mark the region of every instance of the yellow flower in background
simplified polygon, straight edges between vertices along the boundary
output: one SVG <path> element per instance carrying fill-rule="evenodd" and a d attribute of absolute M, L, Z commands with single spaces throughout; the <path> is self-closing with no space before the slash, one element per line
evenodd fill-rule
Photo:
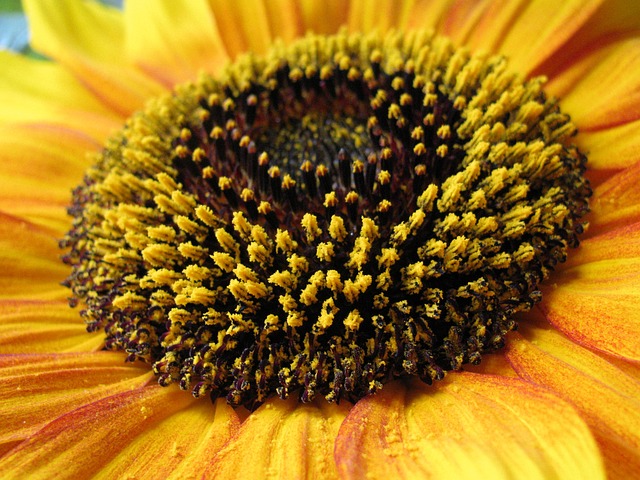
<path fill-rule="evenodd" d="M 640 473 L 640 320 L 638 312 L 640 269 L 640 31 L 638 7 L 624 1 L 522 1 L 306 2 L 130 1 L 119 11 L 90 1 L 24 1 L 34 49 L 52 59 L 44 62 L 3 51 L 0 78 L 0 268 L 0 478 L 92 477 L 191 478 L 382 478 L 393 475 L 403 478 L 628 478 Z M 528 172 L 524 182 L 509 179 L 507 167 L 484 170 L 485 162 L 516 156 L 521 143 L 529 148 L 515 168 Z M 580 151 L 588 156 L 586 175 L 593 189 L 588 231 L 581 235 L 581 205 L 586 195 Z M 473 234 L 501 244 L 486 264 L 471 255 Z M 392 329 L 419 318 L 447 319 L 447 331 L 439 332 L 437 320 L 411 332 Z M 307 168 L 296 156 L 319 163 L 318 142 L 330 152 L 329 171 Z M 436 229 L 431 244 L 406 243 L 423 224 Z M 422 70 L 418 45 L 429 45 L 435 70 Z M 490 202 L 501 205 L 500 232 L 490 225 Z M 548 214 L 521 244 L 518 229 L 533 228 L 536 210 Z M 429 386 L 414 376 L 388 382 L 397 373 L 417 374 L 427 382 L 461 366 Z M 508 71 L 497 57 L 473 55 L 460 47 L 507 56 Z M 542 161 L 535 150 L 541 141 L 555 154 Z M 362 162 L 332 149 L 339 144 L 362 156 Z M 197 394 L 221 396 L 212 403 L 180 390 L 174 383 Z M 364 328 L 378 309 L 380 330 Z M 256 332 L 249 345 L 268 347 L 257 354 L 241 343 Z M 510 192 L 494 197 L 502 174 Z M 578 233 L 581 245 L 560 261 Z M 504 290 L 491 290 L 505 270 Z M 473 208 L 454 210 L 469 195 Z M 537 75 L 549 78 L 540 96 Z M 537 193 L 555 203 L 546 211 Z M 443 77 L 415 78 L 439 69 Z M 398 72 L 392 69 L 397 56 L 405 57 Z M 555 188 L 579 193 L 552 196 Z M 360 365 L 357 348 L 372 366 Z M 432 38 L 425 28 L 453 42 Z M 530 80 L 512 80 L 511 70 Z M 482 142 L 502 145 L 489 152 Z M 169 167 L 154 164 L 153 152 Z M 233 185 L 248 176 L 244 190 Z M 494 99 L 483 105 L 478 92 Z M 475 97 L 461 94 L 471 84 Z"/>

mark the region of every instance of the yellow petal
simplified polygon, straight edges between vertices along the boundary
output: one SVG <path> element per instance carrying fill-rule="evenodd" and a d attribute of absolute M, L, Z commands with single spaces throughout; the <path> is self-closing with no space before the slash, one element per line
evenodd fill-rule
<path fill-rule="evenodd" d="M 272 37 L 279 38 L 287 43 L 302 35 L 305 29 L 302 11 L 302 3 L 296 0 L 263 0 L 265 11 Z M 324 4 L 330 2 L 321 2 Z"/>
<path fill-rule="evenodd" d="M 341 423 L 347 414 L 348 407 L 344 402 L 339 405 L 329 404 L 323 399 L 307 404 L 299 404 L 297 398 L 292 397 L 285 401 L 275 398 L 269 400 L 247 418 L 229 444 L 212 459 L 211 469 L 206 472 L 205 478 L 318 478 L 327 479 L 338 478 L 333 458 L 333 445 Z"/>
<path fill-rule="evenodd" d="M 210 9 L 206 0 L 191 0 L 187 2 L 177 2 L 173 0 L 156 0 L 151 7 L 146 0 L 133 0 L 125 3 L 124 10 L 127 55 L 133 64 L 137 65 L 169 87 L 178 83 L 195 79 L 198 73 L 205 69 L 216 74 L 229 58 L 219 34 Z"/>
<path fill-rule="evenodd" d="M 0 212 L 0 282 L 2 288 L 0 292 L 0 299 L 33 299 L 46 300 L 66 298 L 68 291 L 58 284 L 65 279 L 68 274 L 68 268 L 59 259 L 60 252 L 55 234 L 43 227 L 4 213 Z"/>
<path fill-rule="evenodd" d="M 504 33 L 504 37 L 499 46 L 499 51 L 510 58 L 510 65 L 514 70 L 525 74 L 533 71 L 546 60 L 553 56 L 571 36 L 581 28 L 597 10 L 604 0 L 567 0 L 563 1 L 549 0 L 540 0 L 525 3 L 510 23 L 509 27 Z"/>
<path fill-rule="evenodd" d="M 640 72 L 640 39 L 633 38 L 628 40 L 615 43 L 611 47 L 598 51 L 572 66 L 554 79 L 549 85 L 549 91 L 555 95 L 562 95 L 562 108 L 570 114 L 581 131 L 599 130 L 616 126 L 638 120 L 640 116 L 640 87 L 638 83 Z"/>
<path fill-rule="evenodd" d="M 486 478 L 496 479 L 519 478 L 535 479 L 560 478 L 604 478 L 602 463 L 594 440 L 586 425 L 571 406 L 545 389 L 519 379 L 459 372 L 429 387 L 416 380 L 406 384 L 397 382 L 386 385 L 382 391 L 357 403 L 341 427 L 336 444 L 335 453 L 339 471 L 343 478 L 389 479 L 396 478 L 471 479 Z"/>
<path fill-rule="evenodd" d="M 469 33 L 465 43 L 475 50 L 479 50 L 491 52 L 497 52 L 501 42 L 509 30 L 513 27 L 513 23 L 519 13 L 523 11 L 528 0 L 513 0 L 506 2 L 489 0 L 481 2 L 469 2 L 478 5 L 478 10 L 482 12 L 475 24 Z"/>
<path fill-rule="evenodd" d="M 407 24 L 412 14 L 418 14 L 421 9 L 423 12 L 427 8 L 414 8 L 414 1 L 380 0 L 355 0 L 350 3 L 349 16 L 347 23 L 349 30 L 365 32 L 376 30 L 382 32 L 386 31 L 392 28 L 403 29 L 407 27 Z M 425 24 L 423 28 L 428 28 L 430 25 Z M 435 5 L 433 9 L 438 9 Z"/>
<path fill-rule="evenodd" d="M 255 53 L 261 54 L 266 53 L 272 41 L 271 34 L 265 10 L 264 3 L 251 0 L 235 0 L 231 2 L 220 0 L 209 0 L 210 5 L 219 34 L 231 58 L 249 50 Z"/>
<path fill-rule="evenodd" d="M 584 240 L 580 248 L 570 256 L 567 265 L 553 277 L 554 284 L 543 287 L 544 300 L 540 305 L 541 310 L 551 323 L 575 341 L 591 348 L 629 359 L 640 360 L 640 312 L 637 307 L 640 301 L 640 222 L 635 224 L 598 235 Z"/>
<path fill-rule="evenodd" d="M 140 387 L 150 380 L 149 367 L 141 364 L 124 364 L 124 354 L 107 352 L 92 353 L 24 355 L 0 355 L 0 399 L 3 405 L 0 426 L 0 453 L 33 434 L 50 422 L 83 405 L 114 394 Z M 0 478 L 7 478 L 1 472 Z"/>
<path fill-rule="evenodd" d="M 538 323 L 521 322 L 520 335 L 516 333 L 510 338 L 507 356 L 520 375 L 553 390 L 558 395 L 574 405 L 592 430 L 603 454 L 610 478 L 633 478 L 640 470 L 640 382 L 627 375 L 621 370 L 597 355 L 579 346 L 557 332 Z"/>
<path fill-rule="evenodd" d="M 97 333 L 88 334 L 77 310 L 71 309 L 65 300 L 46 301 L 42 300 L 21 301 L 13 300 L 0 300 L 0 350 L 3 354 L 28 352 L 33 353 L 46 353 L 71 351 L 75 352 L 92 351 L 98 350 L 102 346 L 104 334 Z"/>
<path fill-rule="evenodd" d="M 198 406 L 190 395 L 175 388 L 153 385 L 112 395 L 89 403 L 52 421 L 0 460 L 0 477 L 52 478 L 63 472 L 69 478 L 125 478 L 129 476 L 137 478 L 166 478 L 185 462 L 192 468 L 187 478 L 197 478 L 216 448 L 228 439 L 238 422 L 233 409 L 223 404 L 212 405 L 205 400 Z"/>
<path fill-rule="evenodd" d="M 0 123 L 14 123 L 45 124 L 82 132 L 101 142 L 121 122 L 121 118 L 115 115 L 84 89 L 78 81 L 62 67 L 52 62 L 31 59 L 5 51 L 0 51 L 0 61 L 3 66 L 0 76 Z"/>
<path fill-rule="evenodd" d="M 433 29 L 442 35 L 446 35 L 459 43 L 463 43 L 469 31 L 476 21 L 488 2 L 483 0 L 473 2 L 444 0 L 411 0 L 399 2 L 392 0 L 380 0 L 376 1 L 358 0 L 349 4 L 348 21 L 349 31 L 385 31 L 391 29 L 403 31 L 411 29 Z"/>
<path fill-rule="evenodd" d="M 581 133 L 577 140 L 579 146 L 588 156 L 589 162 L 587 166 L 591 169 L 597 169 L 614 171 L 633 166 L 640 161 L 640 136 L 636 134 L 640 129 L 640 119 L 632 122 L 596 131 L 586 132 Z"/>
<path fill-rule="evenodd" d="M 337 32 L 340 27 L 346 25 L 350 7 L 349 3 L 342 0 L 328 0 L 320 2 L 316 0 L 303 0 L 299 2 L 305 30 L 313 31 L 318 34 L 328 34 Z"/>
<path fill-rule="evenodd" d="M 32 40 L 35 48 L 39 49 L 43 47 L 49 52 L 54 53 L 64 49 L 73 51 L 102 62 L 113 62 L 118 54 L 122 49 L 124 34 L 122 16 L 116 9 L 106 7 L 98 2 L 76 2 L 68 0 L 59 0 L 54 4 L 40 1 L 26 0 L 24 5 L 32 35 Z"/>
<path fill-rule="evenodd" d="M 590 218 L 590 234 L 602 232 L 640 221 L 640 186 L 640 161 L 633 166 L 615 175 L 596 188 L 591 203 L 592 214 Z"/>
<path fill-rule="evenodd" d="M 97 2 L 79 2 L 75 0 L 59 0 L 54 3 L 31 0 L 24 0 L 24 8 L 30 23 L 31 43 L 34 48 L 59 62 L 80 79 L 93 95 L 115 112 L 125 117 L 141 108 L 147 98 L 160 94 L 164 89 L 161 85 L 123 61 L 125 57 L 125 42 L 122 13 Z"/>

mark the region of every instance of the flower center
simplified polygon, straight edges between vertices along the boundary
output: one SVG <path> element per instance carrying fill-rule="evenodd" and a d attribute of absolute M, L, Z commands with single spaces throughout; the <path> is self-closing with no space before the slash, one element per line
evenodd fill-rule
<path fill-rule="evenodd" d="M 175 382 L 195 395 L 225 396 L 230 403 L 254 408 L 271 395 L 297 395 L 306 402 L 321 394 L 329 401 L 356 400 L 381 388 L 390 379 L 414 374 L 428 383 L 503 346 L 505 335 L 515 327 L 514 314 L 528 310 L 542 297 L 537 287 L 578 242 L 590 190 L 584 176 L 585 158 L 569 141 L 576 129 L 542 89 L 543 79 L 522 81 L 508 71 L 504 58 L 473 55 L 432 34 L 342 35 L 310 36 L 289 46 L 275 45 L 267 57 L 243 56 L 217 79 L 206 76 L 152 102 L 109 141 L 75 193 L 70 211 L 75 224 L 62 242 L 72 272 L 66 282 L 90 330 L 105 329 L 106 348 L 126 351 L 129 359 L 151 362 L 162 386 Z"/>

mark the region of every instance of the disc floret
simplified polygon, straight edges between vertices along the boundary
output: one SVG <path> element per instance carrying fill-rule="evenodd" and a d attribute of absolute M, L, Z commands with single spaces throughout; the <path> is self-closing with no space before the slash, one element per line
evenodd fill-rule
<path fill-rule="evenodd" d="M 105 329 L 107 348 L 126 351 L 130 360 L 150 361 L 162 385 L 174 382 L 197 395 L 225 396 L 230 403 L 254 408 L 270 395 L 299 395 L 304 402 L 321 395 L 330 401 L 353 400 L 374 392 L 392 378 L 415 374 L 428 383 L 503 346 L 506 333 L 515 328 L 514 314 L 528 310 L 542 297 L 537 287 L 578 242 L 590 190 L 584 177 L 585 157 L 570 142 L 576 127 L 542 91 L 543 79 L 523 81 L 508 71 L 504 58 L 473 55 L 432 34 L 310 36 L 289 46 L 276 45 L 267 57 L 243 56 L 218 79 L 206 76 L 152 102 L 107 144 L 75 193 L 71 210 L 75 224 L 62 244 L 70 249 L 64 260 L 74 268 L 67 282 L 90 330 Z"/>

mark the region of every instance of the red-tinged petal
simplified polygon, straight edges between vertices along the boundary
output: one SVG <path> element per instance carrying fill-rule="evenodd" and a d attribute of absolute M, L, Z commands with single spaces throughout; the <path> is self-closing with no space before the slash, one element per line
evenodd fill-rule
<path fill-rule="evenodd" d="M 626 38 L 637 37 L 640 30 L 640 2 L 625 0 L 605 0 L 591 16 L 587 22 L 550 58 L 539 67 L 535 73 L 553 76 L 575 62 Z"/>
<path fill-rule="evenodd" d="M 515 16 L 508 24 L 502 19 L 502 28 L 508 25 L 504 32 L 504 36 L 498 47 L 498 51 L 510 58 L 510 66 L 516 71 L 523 73 L 531 72 L 556 53 L 579 29 L 585 25 L 605 0 L 570 0 L 566 1 L 543 0 L 524 3 Z M 480 46 L 482 40 L 480 36 L 477 41 Z M 490 29 L 484 27 L 485 32 Z"/>
<path fill-rule="evenodd" d="M 603 232 L 631 224 L 640 221 L 640 175 L 640 161 L 631 167 L 620 172 L 603 183 L 596 187 L 591 204 L 590 228 L 589 234 Z"/>
<path fill-rule="evenodd" d="M 0 350 L 3 354 L 12 353 L 47 353 L 71 351 L 75 352 L 92 351 L 98 350 L 103 345 L 103 333 L 88 334 L 77 310 L 71 309 L 65 300 L 55 300 L 51 301 L 39 300 L 0 300 Z"/>
<path fill-rule="evenodd" d="M 604 478 L 603 468 L 597 447 L 589 429 L 571 406 L 545 389 L 519 379 L 468 373 L 458 373 L 429 387 L 416 380 L 406 384 L 397 382 L 386 385 L 381 392 L 358 402 L 342 425 L 336 442 L 335 457 L 342 478 L 369 478 L 373 479 L 408 478 L 476 479 L 481 478 Z"/>
<path fill-rule="evenodd" d="M 552 94 L 561 96 L 563 110 L 569 113 L 582 132 L 610 128 L 638 120 L 640 116 L 640 84 L 637 79 L 640 74 L 640 39 L 634 38 L 619 42 L 606 49 L 598 51 L 573 65 L 551 81 L 547 89 Z"/>
<path fill-rule="evenodd" d="M 300 404 L 296 398 L 292 397 L 285 401 L 276 398 L 269 400 L 245 420 L 238 432 L 222 450 L 211 459 L 211 468 L 205 473 L 204 478 L 317 478 L 327 479 L 338 478 L 333 458 L 334 441 L 341 423 L 345 417 L 349 408 L 344 402 L 339 405 L 329 404 L 323 399 L 309 404 Z M 247 452 L 251 452 L 250 461 L 247 461 Z"/>
<path fill-rule="evenodd" d="M 124 24 L 121 12 L 105 6 L 98 2 L 79 2 L 75 0 L 59 0 L 53 3 L 33 0 L 24 0 L 24 8 L 30 23 L 31 43 L 35 49 L 55 59 L 80 79 L 83 85 L 98 99 L 115 112 L 125 117 L 142 107 L 146 99 L 162 93 L 165 89 L 158 83 L 123 61 L 125 57 L 125 45 Z"/>
<path fill-rule="evenodd" d="M 0 299 L 30 299 L 49 300 L 66 298 L 68 292 L 59 284 L 68 274 L 68 268 L 59 260 L 60 252 L 55 234 L 46 228 L 0 212 L 0 283 L 2 287 L 0 294 Z"/>
<path fill-rule="evenodd" d="M 582 79 L 586 75 L 600 64 L 615 47 L 615 45 L 606 45 L 601 48 L 594 50 L 588 54 L 569 63 L 565 67 L 561 72 L 549 77 L 549 81 L 545 84 L 545 89 L 547 93 L 561 99 L 570 94 L 572 90 Z M 573 112 L 567 111 L 571 115 Z"/>
<path fill-rule="evenodd" d="M 157 0 L 151 9 L 145 0 L 135 0 L 124 3 L 124 16 L 126 36 L 126 49 L 128 57 L 132 62 L 169 87 L 178 83 L 195 79 L 200 71 L 205 70 L 216 73 L 229 59 L 226 49 L 219 34 L 210 9 L 206 0 L 191 0 L 187 2 L 177 2 L 173 0 Z"/>
<path fill-rule="evenodd" d="M 0 451 L 3 451 L 33 434 L 45 425 L 62 415 L 86 404 L 111 395 L 140 387 L 145 384 L 152 378 L 148 366 L 141 364 L 125 364 L 123 355 L 119 353 L 103 352 L 92 353 L 21 355 L 0 355 L 0 397 L 3 407 L 0 413 Z M 1 473 L 0 478 L 6 478 Z"/>
<path fill-rule="evenodd" d="M 640 470 L 640 382 L 597 355 L 572 342 L 553 329 L 545 328 L 539 323 L 533 325 L 523 322 L 520 334 L 516 333 L 510 338 L 507 356 L 521 376 L 551 389 L 558 395 L 576 407 L 593 432 L 603 454 L 610 478 L 633 478 Z"/>
<path fill-rule="evenodd" d="M 166 478 L 183 463 L 194 459 L 192 478 L 207 464 L 205 451 L 208 446 L 215 449 L 222 442 L 226 441 L 238 422 L 231 408 L 220 404 L 214 406 L 205 401 L 208 412 L 189 395 L 175 388 L 165 388 L 156 385 L 115 394 L 87 404 L 56 419 L 34 434 L 0 460 L 0 478 L 52 478 L 63 472 L 67 478 L 91 478 L 103 472 L 110 473 L 103 478 L 124 478 L 130 475 L 136 478 Z"/>
<path fill-rule="evenodd" d="M 552 285 L 543 287 L 544 300 L 540 307 L 547 319 L 555 326 L 575 341 L 591 348 L 636 361 L 640 360 L 640 312 L 637 307 L 640 303 L 640 222 L 583 240 L 580 248 L 569 257 L 566 267 L 554 275 Z"/>
<path fill-rule="evenodd" d="M 5 51 L 0 51 L 0 61 L 3 66 L 0 76 L 0 122 L 16 124 L 22 123 L 41 124 L 82 132 L 100 142 L 117 126 L 121 119 L 106 108 L 93 96 L 68 72 L 61 66 L 54 63 L 32 59 Z"/>

